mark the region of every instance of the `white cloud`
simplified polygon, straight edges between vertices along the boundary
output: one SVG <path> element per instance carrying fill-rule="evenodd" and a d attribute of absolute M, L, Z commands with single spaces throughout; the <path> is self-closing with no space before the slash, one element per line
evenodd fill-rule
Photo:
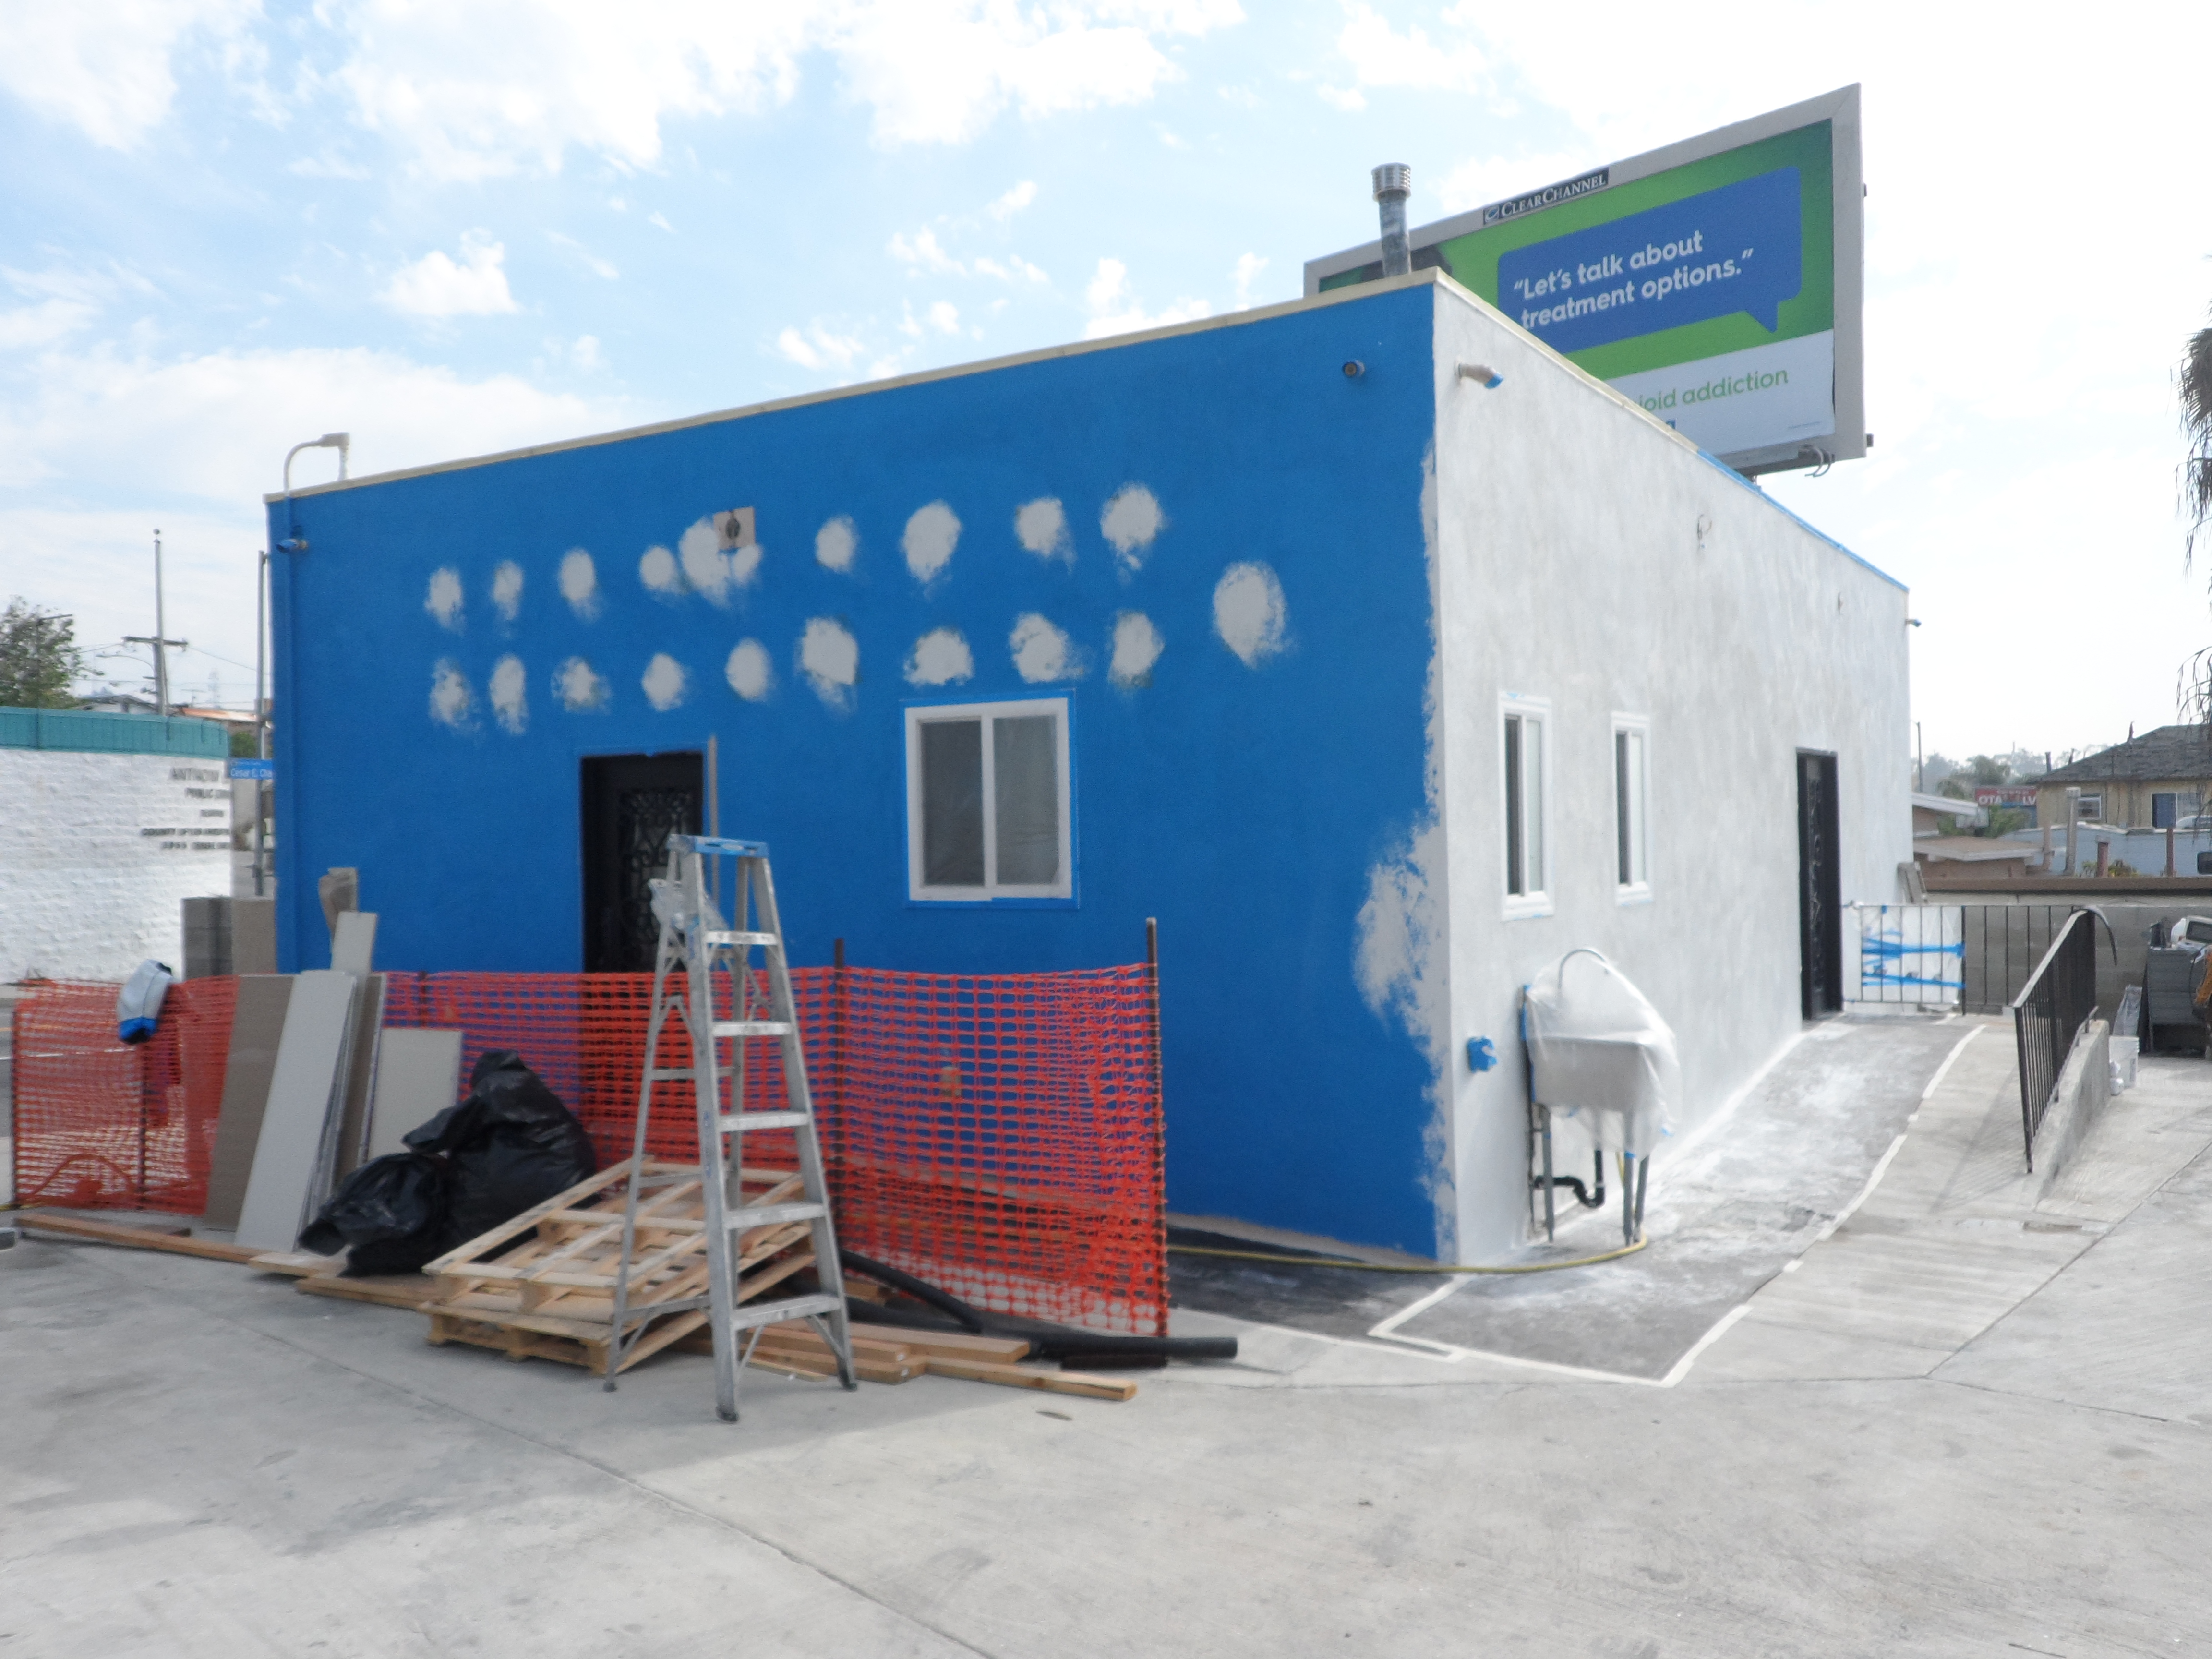
<path fill-rule="evenodd" d="M 1252 287 L 1270 261 L 1265 257 L 1248 252 L 1239 256 L 1234 272 L 1235 305 L 1237 309 L 1249 308 L 1253 303 Z"/>
<path fill-rule="evenodd" d="M 1186 297 L 1175 301 L 1155 314 L 1146 312 L 1129 282 L 1126 265 L 1117 258 L 1102 258 L 1085 294 L 1091 315 L 1083 337 L 1092 339 L 1199 319 L 1211 315 L 1211 306 L 1202 299 Z"/>
<path fill-rule="evenodd" d="M 1490 92 L 1494 78 L 1488 55 L 1463 33 L 1474 27 L 1475 8 L 1467 3 L 1442 13 L 1444 27 L 1462 37 L 1447 45 L 1437 42 L 1418 23 L 1400 33 L 1369 4 L 1347 4 L 1346 24 L 1337 40 L 1338 51 L 1350 65 L 1358 88 L 1386 88 L 1476 94 Z"/>
<path fill-rule="evenodd" d="M 960 330 L 957 309 L 950 302 L 940 301 L 932 304 L 927 313 L 930 325 L 940 332 L 948 335 L 957 335 Z"/>
<path fill-rule="evenodd" d="M 1024 180 L 1010 189 L 989 204 L 988 210 L 992 217 L 1003 222 L 1033 204 L 1037 193 L 1037 187 L 1034 180 Z"/>
<path fill-rule="evenodd" d="M 0 87 L 47 118 L 72 125 L 96 145 L 117 150 L 132 148 L 166 118 L 176 93 L 173 58 L 188 42 L 232 43 L 260 12 L 259 0 L 69 0 L 66 4 L 27 0 L 0 7 Z"/>
<path fill-rule="evenodd" d="M 482 233 L 469 233 L 461 240 L 462 259 L 458 263 L 439 249 L 399 269 L 379 296 L 386 306 L 403 313 L 432 319 L 512 313 L 517 309 L 503 269 L 504 245 L 483 240 Z"/>
<path fill-rule="evenodd" d="M 804 330 L 787 325 L 777 336 L 775 348 L 779 355 L 800 367 L 814 370 L 848 368 L 866 349 L 865 343 L 856 337 L 835 334 L 817 319 Z"/>
<path fill-rule="evenodd" d="M 344 61 L 331 80 L 350 100 L 356 119 L 407 152 L 416 172 L 465 180 L 559 168 L 572 147 L 629 170 L 658 166 L 667 120 L 761 113 L 793 99 L 809 53 L 828 54 L 847 98 L 872 112 L 872 138 L 881 145 L 966 142 L 1010 108 L 1029 118 L 1146 100 L 1179 73 L 1161 43 L 1206 33 L 1242 20 L 1237 0 L 1073 0 L 1026 9 L 1002 0 L 794 0 L 785 5 L 532 5 L 516 0 L 441 9 L 404 0 L 353 0 L 325 13 L 343 38 Z"/>
<path fill-rule="evenodd" d="M 27 349 L 50 345 L 83 328 L 97 313 L 97 308 L 85 301 L 57 298 L 0 312 L 0 349 Z"/>
<path fill-rule="evenodd" d="M 965 273 L 965 267 L 941 247 L 933 229 L 923 228 L 910 238 L 902 233 L 894 233 L 888 246 L 888 252 L 897 261 L 937 274 L 960 275 Z"/>
<path fill-rule="evenodd" d="M 1009 255 L 1005 264 L 986 256 L 974 259 L 972 269 L 976 274 L 995 277 L 1006 282 L 1024 281 L 1042 284 L 1050 283 L 1047 273 L 1039 267 L 1018 256 Z"/>
<path fill-rule="evenodd" d="M 603 280 L 612 281 L 620 279 L 620 270 L 610 262 L 596 255 L 575 239 L 557 232 L 548 232 L 547 238 L 551 243 L 572 253 L 584 266 Z"/>

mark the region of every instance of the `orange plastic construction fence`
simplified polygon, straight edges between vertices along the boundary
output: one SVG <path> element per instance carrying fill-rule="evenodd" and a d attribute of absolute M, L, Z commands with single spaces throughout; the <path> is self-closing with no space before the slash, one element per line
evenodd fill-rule
<path fill-rule="evenodd" d="M 793 984 L 842 1243 L 995 1310 L 1097 1328 L 1164 1334 L 1167 1323 L 1163 1135 L 1152 980 L 1142 966 L 1004 976 L 939 975 L 855 968 L 796 969 Z M 114 986 L 48 987 L 17 1007 L 17 1086 L 19 1180 L 22 1201 L 195 1212 L 203 1206 L 234 981 L 192 981 L 175 987 L 152 1054 L 114 1043 Z M 635 1127 L 651 998 L 651 975 L 463 973 L 388 974 L 385 1025 L 454 1028 L 465 1032 L 465 1073 L 486 1050 L 514 1048 L 577 1113 L 605 1163 L 629 1155 Z M 657 1084 L 647 1150 L 684 1161 L 697 1157 L 695 1106 L 687 1084 Z M 205 1118 L 159 1124 L 149 1139 L 148 1089 L 177 1089 L 180 1054 Z M 744 1092 L 748 1109 L 772 1109 L 784 1099 L 771 1044 L 754 1042 Z M 793 1158 L 789 1132 L 747 1134 L 746 1161 L 775 1165 Z M 689 1056 L 673 1021 L 663 1031 L 659 1065 L 681 1067 Z M 59 1172 L 90 1164 L 108 1173 L 96 1189 Z M 25 1032 L 45 1033 L 27 1072 Z M 723 981 L 716 1000 L 727 1018 L 731 986 Z"/>
<path fill-rule="evenodd" d="M 125 1045 L 118 1039 L 118 984 L 61 981 L 33 984 L 15 1006 L 12 1025 L 16 1200 L 24 1206 L 152 1210 L 192 1216 L 204 1211 L 210 1162 L 223 1090 L 237 981 L 217 977 L 179 982 L 168 990 L 155 1036 L 143 1044 Z"/>

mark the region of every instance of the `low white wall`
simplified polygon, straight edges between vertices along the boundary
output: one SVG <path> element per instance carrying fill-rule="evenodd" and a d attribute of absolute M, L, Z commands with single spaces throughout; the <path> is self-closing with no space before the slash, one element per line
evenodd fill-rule
<path fill-rule="evenodd" d="M 230 888 L 230 787 L 221 759 L 0 748 L 0 983 L 31 977 L 119 979 L 149 956 L 181 970 L 181 899 L 227 894 Z"/>

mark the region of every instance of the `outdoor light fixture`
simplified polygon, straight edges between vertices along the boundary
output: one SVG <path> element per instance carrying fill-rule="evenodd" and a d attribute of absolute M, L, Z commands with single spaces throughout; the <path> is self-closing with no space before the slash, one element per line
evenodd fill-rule
<path fill-rule="evenodd" d="M 1502 384 L 1503 376 L 1487 364 L 1463 362 L 1457 363 L 1456 373 L 1459 379 L 1474 380 L 1486 389 L 1494 389 Z"/>
<path fill-rule="evenodd" d="M 339 480 L 346 479 L 350 440 L 349 433 L 328 433 L 317 439 L 296 444 L 287 453 L 283 467 L 283 495 L 287 509 L 289 537 L 276 544 L 281 550 L 295 553 L 307 551 L 308 544 L 300 534 L 298 526 L 291 513 L 291 495 L 290 470 L 293 460 L 301 451 L 308 448 L 336 448 L 339 454 Z"/>
<path fill-rule="evenodd" d="M 1346 361 L 1342 366 L 1342 372 L 1346 379 L 1358 379 L 1365 373 L 1364 362 L 1356 359 Z"/>

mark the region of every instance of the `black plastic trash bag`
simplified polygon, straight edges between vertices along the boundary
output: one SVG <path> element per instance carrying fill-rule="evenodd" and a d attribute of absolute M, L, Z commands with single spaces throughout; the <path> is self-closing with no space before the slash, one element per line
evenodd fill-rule
<path fill-rule="evenodd" d="M 406 1152 L 379 1158 L 353 1170 L 298 1240 L 302 1248 L 328 1255 L 349 1249 L 346 1277 L 411 1273 L 442 1252 L 446 1246 L 449 1175 L 441 1159 Z"/>
<path fill-rule="evenodd" d="M 472 1068 L 469 1097 L 404 1136 L 405 1144 L 418 1153 L 443 1154 L 449 1178 L 444 1243 L 433 1256 L 466 1243 L 588 1177 L 597 1170 L 597 1154 L 580 1121 L 514 1050 L 487 1051 Z"/>

